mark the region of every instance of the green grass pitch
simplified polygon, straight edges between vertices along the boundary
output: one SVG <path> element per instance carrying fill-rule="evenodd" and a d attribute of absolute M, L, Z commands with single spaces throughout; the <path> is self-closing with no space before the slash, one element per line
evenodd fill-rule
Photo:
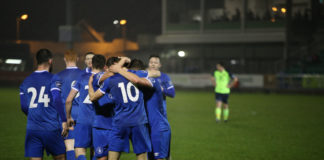
<path fill-rule="evenodd" d="M 214 116 L 214 96 L 212 91 L 177 91 L 176 98 L 172 99 L 168 99 L 168 116 L 172 131 L 172 137 L 171 154 L 173 160 L 186 160 L 190 159 L 203 160 L 274 160 L 320 160 L 324 159 L 324 100 L 323 95 L 271 94 L 261 94 L 233 93 L 230 97 L 230 121 L 227 123 L 216 123 Z M 0 111 L 0 159 L 24 159 L 24 146 L 26 118 L 20 110 L 18 89 L 8 88 L 1 88 L 0 93 L 1 100 Z M 135 154 L 123 154 L 121 158 L 126 160 L 135 159 Z M 50 156 L 43 159 L 52 159 Z"/>

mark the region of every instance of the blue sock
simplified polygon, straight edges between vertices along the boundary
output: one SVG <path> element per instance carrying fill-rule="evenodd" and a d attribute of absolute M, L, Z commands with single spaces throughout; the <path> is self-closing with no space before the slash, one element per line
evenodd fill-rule
<path fill-rule="evenodd" d="M 86 156 L 85 155 L 82 155 L 78 156 L 77 160 L 86 160 Z"/>
<path fill-rule="evenodd" d="M 67 151 L 66 154 L 67 160 L 76 160 L 75 157 L 75 151 L 73 150 L 69 150 L 71 151 Z"/>

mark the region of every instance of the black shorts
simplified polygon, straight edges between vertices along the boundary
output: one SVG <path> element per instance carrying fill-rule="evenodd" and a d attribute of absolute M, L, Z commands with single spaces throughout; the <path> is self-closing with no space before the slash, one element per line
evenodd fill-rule
<path fill-rule="evenodd" d="M 228 102 L 229 94 L 227 94 L 215 93 L 215 97 L 216 101 L 220 101 L 226 104 L 228 104 Z"/>

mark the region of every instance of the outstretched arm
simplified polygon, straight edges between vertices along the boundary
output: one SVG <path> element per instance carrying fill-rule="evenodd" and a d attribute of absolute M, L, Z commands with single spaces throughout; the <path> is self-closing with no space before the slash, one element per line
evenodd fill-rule
<path fill-rule="evenodd" d="M 114 65 L 110 67 L 110 70 L 115 73 L 118 73 L 127 79 L 132 83 L 135 85 L 139 86 L 152 87 L 153 87 L 152 83 L 147 79 L 145 78 L 141 78 L 136 75 L 136 74 L 129 72 L 125 69 L 121 68 L 122 67 L 118 65 Z"/>
<path fill-rule="evenodd" d="M 99 80 L 99 84 L 100 84 L 105 80 L 110 77 L 114 75 L 114 73 L 108 71 L 106 72 L 101 76 Z"/>

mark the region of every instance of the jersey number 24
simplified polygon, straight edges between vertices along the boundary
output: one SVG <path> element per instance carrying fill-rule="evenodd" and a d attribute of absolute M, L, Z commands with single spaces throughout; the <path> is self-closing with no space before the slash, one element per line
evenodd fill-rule
<path fill-rule="evenodd" d="M 44 107 L 48 107 L 48 102 L 49 104 L 50 100 L 48 96 L 48 94 L 44 94 L 45 90 L 45 86 L 42 86 L 40 90 L 40 91 L 37 103 L 35 103 L 35 100 L 37 96 L 37 92 L 36 88 L 32 87 L 28 88 L 28 93 L 32 92 L 32 96 L 30 101 L 29 108 L 37 108 L 38 103 L 44 103 Z"/>

